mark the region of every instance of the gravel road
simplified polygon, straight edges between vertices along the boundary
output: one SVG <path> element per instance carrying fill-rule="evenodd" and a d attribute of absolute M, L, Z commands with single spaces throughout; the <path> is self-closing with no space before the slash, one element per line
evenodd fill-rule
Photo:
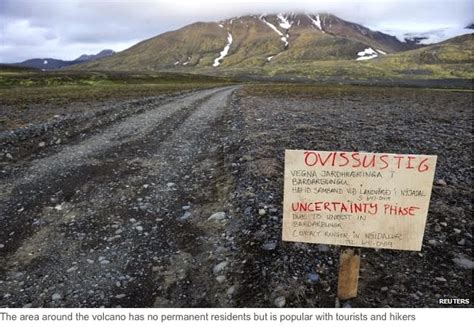
<path fill-rule="evenodd" d="M 0 232 L 2 259 L 1 301 L 10 306 L 120 306 L 184 305 L 166 300 L 168 292 L 175 292 L 176 283 L 185 283 L 184 278 L 191 271 L 195 278 L 204 282 L 193 288 L 188 280 L 186 286 L 199 293 L 183 302 L 190 305 L 217 305 L 217 299 L 205 293 L 214 281 L 212 267 L 216 258 L 210 258 L 208 252 L 222 242 L 220 232 L 224 218 L 200 221 L 202 215 L 212 216 L 214 209 L 223 212 L 215 184 L 228 182 L 215 180 L 223 161 L 220 131 L 224 112 L 234 87 L 196 92 L 176 97 L 167 103 L 154 105 L 154 101 L 147 101 L 145 110 L 101 128 L 90 135 L 74 139 L 69 143 L 47 150 L 48 154 L 35 159 L 5 164 L 1 203 L 2 207 L 2 228 Z M 12 141 L 9 148 L 14 148 L 16 144 Z M 38 147 L 47 147 L 40 143 Z"/>

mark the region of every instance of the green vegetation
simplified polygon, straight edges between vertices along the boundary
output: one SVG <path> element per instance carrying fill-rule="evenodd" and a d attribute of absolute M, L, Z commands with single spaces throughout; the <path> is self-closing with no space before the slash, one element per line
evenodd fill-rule
<path fill-rule="evenodd" d="M 464 79 L 468 80 L 474 78 L 473 56 L 474 50 L 473 34 L 456 37 L 442 43 L 413 50 L 400 52 L 365 61 L 347 60 L 289 60 L 284 63 L 275 62 L 259 67 L 255 67 L 250 69 L 238 67 L 225 67 L 222 73 L 228 76 L 244 76 L 246 71 L 251 71 L 251 74 L 272 77 L 285 76 L 286 80 L 332 82 L 383 80 L 389 81 L 408 80 Z M 199 72 L 211 74 L 211 70 L 203 69 Z"/>
<path fill-rule="evenodd" d="M 222 78 L 185 74 L 159 73 L 154 74 L 138 73 L 72 72 L 68 71 L 50 72 L 42 72 L 27 70 L 14 70 L 0 67 L 0 105 L 15 105 L 21 108 L 30 104 L 51 104 L 60 105 L 78 101 L 95 101 L 113 99 L 123 99 L 135 97 L 150 96 L 190 89 L 206 88 L 229 84 L 231 80 Z"/>
<path fill-rule="evenodd" d="M 245 96 L 271 97 L 272 98 L 278 97 L 285 98 L 293 97 L 298 98 L 316 98 L 349 97 L 359 97 L 362 95 L 366 97 L 385 95 L 395 96 L 405 97 L 410 94 L 414 97 L 418 96 L 421 92 L 471 92 L 473 91 L 462 89 L 442 89 L 426 88 L 426 89 L 402 87 L 392 87 L 353 85 L 327 84 L 299 84 L 295 83 L 291 84 L 287 83 L 250 83 L 245 85 L 240 91 Z"/>
<path fill-rule="evenodd" d="M 435 80 L 469 80 L 474 78 L 473 57 L 474 44 L 473 34 L 456 37 L 441 43 L 422 47 L 399 42 L 396 38 L 367 30 L 360 26 L 341 20 L 334 16 L 328 15 L 325 23 L 328 30 L 324 33 L 318 31 L 306 16 L 293 17 L 302 23 L 294 26 L 289 33 L 289 46 L 285 48 L 284 43 L 276 33 L 259 19 L 253 16 L 246 16 L 218 23 L 196 23 L 175 31 L 168 32 L 144 41 L 118 54 L 70 68 L 76 70 L 133 71 L 138 70 L 153 72 L 163 71 L 221 76 L 243 80 L 257 80 L 336 83 L 389 81 L 393 82 Z M 367 61 L 356 61 L 357 53 L 368 47 L 389 53 Z M 227 43 L 227 33 L 231 33 L 233 41 L 228 54 L 218 67 L 213 67 L 213 61 Z M 271 15 L 266 19 L 278 26 L 277 18 Z"/>

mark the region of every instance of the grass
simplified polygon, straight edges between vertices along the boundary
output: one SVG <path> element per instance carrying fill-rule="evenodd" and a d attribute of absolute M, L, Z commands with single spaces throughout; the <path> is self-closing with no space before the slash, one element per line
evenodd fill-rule
<path fill-rule="evenodd" d="M 283 65 L 268 65 L 261 67 L 252 69 L 254 75 L 268 76 L 269 77 L 284 76 L 288 79 L 293 78 L 320 81 L 324 81 L 338 79 L 342 81 L 347 80 L 397 80 L 408 79 L 413 80 L 436 79 L 470 79 L 474 77 L 474 72 L 472 65 L 460 64 L 415 64 L 400 60 L 396 57 L 388 58 L 376 59 L 369 61 L 363 62 L 352 60 L 323 61 L 303 62 L 302 63 L 290 62 Z M 232 68 L 228 67 L 224 72 L 227 76 L 236 76 L 245 74 L 248 69 Z"/>
<path fill-rule="evenodd" d="M 205 88 L 226 85 L 233 81 L 223 78 L 184 74 L 161 73 L 157 74 L 139 73 L 69 72 L 40 72 L 36 71 L 0 69 L 0 105 L 13 105 L 19 108 L 33 104 L 49 104 L 60 105 L 80 101 L 99 101 L 113 99 L 124 99 L 128 98 L 150 96 L 185 90 Z"/>

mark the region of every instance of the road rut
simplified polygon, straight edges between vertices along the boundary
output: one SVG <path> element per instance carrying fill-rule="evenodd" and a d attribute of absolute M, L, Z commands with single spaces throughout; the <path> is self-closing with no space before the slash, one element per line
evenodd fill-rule
<path fill-rule="evenodd" d="M 216 295 L 214 267 L 225 255 L 229 241 L 223 231 L 229 217 L 207 220 L 214 212 L 225 212 L 224 193 L 232 184 L 231 176 L 224 169 L 222 139 L 226 136 L 224 118 L 230 96 L 236 87 L 200 91 L 179 97 L 173 101 L 131 116 L 108 126 L 86 139 L 64 145 L 58 152 L 30 162 L 12 178 L 4 180 L 2 200 L 2 247 L 0 293 L 6 295 L 0 300 L 1 306 L 64 306 L 68 307 L 93 306 L 214 306 L 223 301 Z M 209 255 L 218 247 L 223 255 Z M 218 275 L 223 276 L 224 268 Z"/>

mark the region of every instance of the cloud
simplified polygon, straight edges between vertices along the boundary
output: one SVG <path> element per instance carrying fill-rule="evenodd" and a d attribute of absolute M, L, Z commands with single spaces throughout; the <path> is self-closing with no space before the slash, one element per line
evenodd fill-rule
<path fill-rule="evenodd" d="M 261 0 L 257 2 L 248 0 L 222 1 L 203 0 L 199 1 L 141 0 L 132 1 L 118 0 L 44 0 L 40 1 L 28 0 L 0 0 L 0 62 L 16 62 L 35 57 L 52 57 L 64 59 L 73 59 L 84 53 L 95 53 L 109 47 L 119 52 L 139 41 L 170 30 L 176 29 L 196 21 L 213 21 L 241 15 L 266 12 L 271 13 L 292 11 L 299 12 L 331 12 L 345 19 L 383 30 L 395 30 L 399 28 L 418 31 L 448 26 L 460 26 L 473 22 L 474 3 L 470 0 L 334 0 L 299 0 L 293 1 Z"/>

